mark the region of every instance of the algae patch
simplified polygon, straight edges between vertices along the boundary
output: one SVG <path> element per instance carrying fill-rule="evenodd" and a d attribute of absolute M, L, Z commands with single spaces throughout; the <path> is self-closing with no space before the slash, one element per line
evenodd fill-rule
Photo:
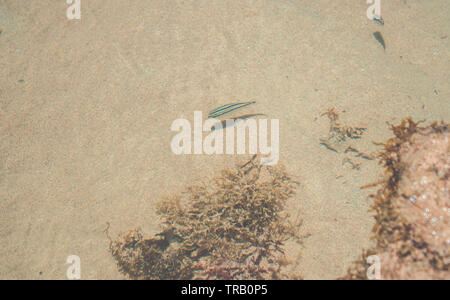
<path fill-rule="evenodd" d="M 300 224 L 294 224 L 285 210 L 286 201 L 294 194 L 297 183 L 280 167 L 262 166 L 258 165 L 254 156 L 250 161 L 233 169 L 224 170 L 208 184 L 198 184 L 187 187 L 184 193 L 159 201 L 157 212 L 161 218 L 162 231 L 154 237 L 146 238 L 141 231 L 135 229 L 121 235 L 116 239 L 112 239 L 107 231 L 110 242 L 110 249 L 120 271 L 133 279 L 261 279 L 298 278 L 294 274 L 286 275 L 281 271 L 285 260 L 283 246 L 286 241 L 292 239 L 300 242 L 301 238 L 297 233 Z"/>

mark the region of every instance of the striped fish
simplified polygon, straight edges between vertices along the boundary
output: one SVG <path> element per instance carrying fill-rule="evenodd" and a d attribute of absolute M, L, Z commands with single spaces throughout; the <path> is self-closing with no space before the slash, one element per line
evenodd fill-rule
<path fill-rule="evenodd" d="M 256 103 L 255 101 L 250 101 L 252 102 L 244 102 L 232 104 L 228 104 L 215 109 L 209 112 L 208 118 L 215 118 L 221 116 L 230 112 L 249 105 Z"/>

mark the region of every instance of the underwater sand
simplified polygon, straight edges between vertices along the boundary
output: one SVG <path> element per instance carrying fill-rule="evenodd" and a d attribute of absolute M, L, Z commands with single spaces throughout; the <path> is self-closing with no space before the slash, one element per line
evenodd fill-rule
<path fill-rule="evenodd" d="M 171 123 L 178 118 L 193 119 L 194 110 L 207 111 L 227 103 L 238 101 L 257 101 L 256 105 L 243 113 L 259 112 L 280 120 L 280 162 L 301 184 L 290 207 L 291 214 L 303 217 L 302 233 L 311 235 L 301 245 L 289 244 L 286 250 L 291 257 L 299 259 L 298 269 L 306 279 L 332 279 L 343 275 L 352 261 L 360 257 L 362 249 L 369 247 L 373 219 L 367 211 L 370 203 L 368 196 L 374 189 L 361 190 L 360 186 L 377 181 L 383 172 L 375 160 L 353 159 L 360 164 L 359 170 L 343 162 L 350 153 L 336 153 L 321 145 L 319 139 L 328 136 L 329 120 L 321 113 L 334 106 L 343 124 L 368 128 L 360 140 L 351 140 L 351 146 L 369 154 L 380 149 L 371 142 L 383 142 L 392 135 L 385 121 L 397 123 L 404 118 L 450 121 L 450 75 L 450 1 L 381 1 L 384 27 L 367 19 L 365 1 L 231 1 L 201 0 L 190 3 L 183 1 L 135 1 L 133 6 L 122 1 L 82 1 L 82 20 L 67 20 L 65 1 L 42 0 L 25 5 L 22 1 L 1 0 L 0 8 L 0 279 L 65 279 L 69 254 L 81 257 L 82 279 L 122 279 L 109 250 L 104 230 L 109 221 L 113 234 L 140 226 L 148 235 L 158 232 L 155 201 L 198 180 L 207 180 L 223 169 L 248 157 L 235 155 L 175 155 L 170 151 Z M 376 31 L 382 32 L 386 45 L 385 52 L 372 35 Z"/>

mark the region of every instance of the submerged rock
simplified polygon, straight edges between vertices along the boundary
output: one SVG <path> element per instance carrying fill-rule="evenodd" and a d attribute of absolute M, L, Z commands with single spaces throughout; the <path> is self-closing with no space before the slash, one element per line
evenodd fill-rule
<path fill-rule="evenodd" d="M 377 244 L 376 248 L 366 251 L 361 260 L 355 263 L 343 279 L 367 279 L 366 271 L 370 265 L 365 261 L 369 255 L 377 255 L 381 266 L 381 279 L 450 279 L 449 267 L 450 261 L 449 249 L 450 245 L 450 194 L 449 190 L 450 180 L 450 130 L 448 124 L 440 124 L 434 123 L 427 127 L 420 127 L 412 119 L 407 119 L 397 126 L 391 126 L 395 136 L 384 144 L 384 151 L 380 154 L 381 162 L 385 167 L 387 176 L 381 188 L 374 197 L 373 209 L 376 213 L 375 217 L 376 221 L 374 231 Z"/>

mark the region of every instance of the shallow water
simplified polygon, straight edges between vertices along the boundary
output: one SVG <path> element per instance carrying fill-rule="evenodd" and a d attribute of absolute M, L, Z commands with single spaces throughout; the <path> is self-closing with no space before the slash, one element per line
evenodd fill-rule
<path fill-rule="evenodd" d="M 280 162 L 301 184 L 289 210 L 303 219 L 302 231 L 310 236 L 302 246 L 291 244 L 287 246 L 288 255 L 299 259 L 298 270 L 308 279 L 330 279 L 343 275 L 350 264 L 369 246 L 373 220 L 367 211 L 373 189 L 360 190 L 361 186 L 377 181 L 384 173 L 376 161 L 356 157 L 354 152 L 344 152 L 349 146 L 369 155 L 379 150 L 373 143 L 384 141 L 392 135 L 386 122 L 397 123 L 404 118 L 449 121 L 450 71 L 450 2 L 442 0 L 381 1 L 384 27 L 366 18 L 366 1 L 314 1 L 292 0 L 269 2 L 260 0 L 246 1 L 135 1 L 133 6 L 122 1 L 81 1 L 81 20 L 67 20 L 65 1 L 42 0 L 25 5 L 13 0 L 3 0 L 0 4 L 0 126 L 1 133 L 0 200 L 0 279 L 65 279 L 68 255 L 79 255 L 84 279 L 122 279 L 108 250 L 108 242 L 103 231 L 109 221 L 114 233 L 140 226 L 149 235 L 158 231 L 154 201 L 198 180 L 206 180 L 224 168 L 246 159 L 249 155 L 174 155 L 169 147 L 174 134 L 170 129 L 172 122 L 180 117 L 193 121 L 195 111 L 207 112 L 228 102 L 257 101 L 238 114 L 263 113 L 280 122 Z M 359 139 L 347 139 L 344 144 L 333 142 L 337 151 L 331 151 L 319 141 L 329 135 L 329 119 L 322 114 L 335 107 L 342 125 L 368 128 Z M 385 51 L 372 35 L 378 30 L 386 43 Z"/>

